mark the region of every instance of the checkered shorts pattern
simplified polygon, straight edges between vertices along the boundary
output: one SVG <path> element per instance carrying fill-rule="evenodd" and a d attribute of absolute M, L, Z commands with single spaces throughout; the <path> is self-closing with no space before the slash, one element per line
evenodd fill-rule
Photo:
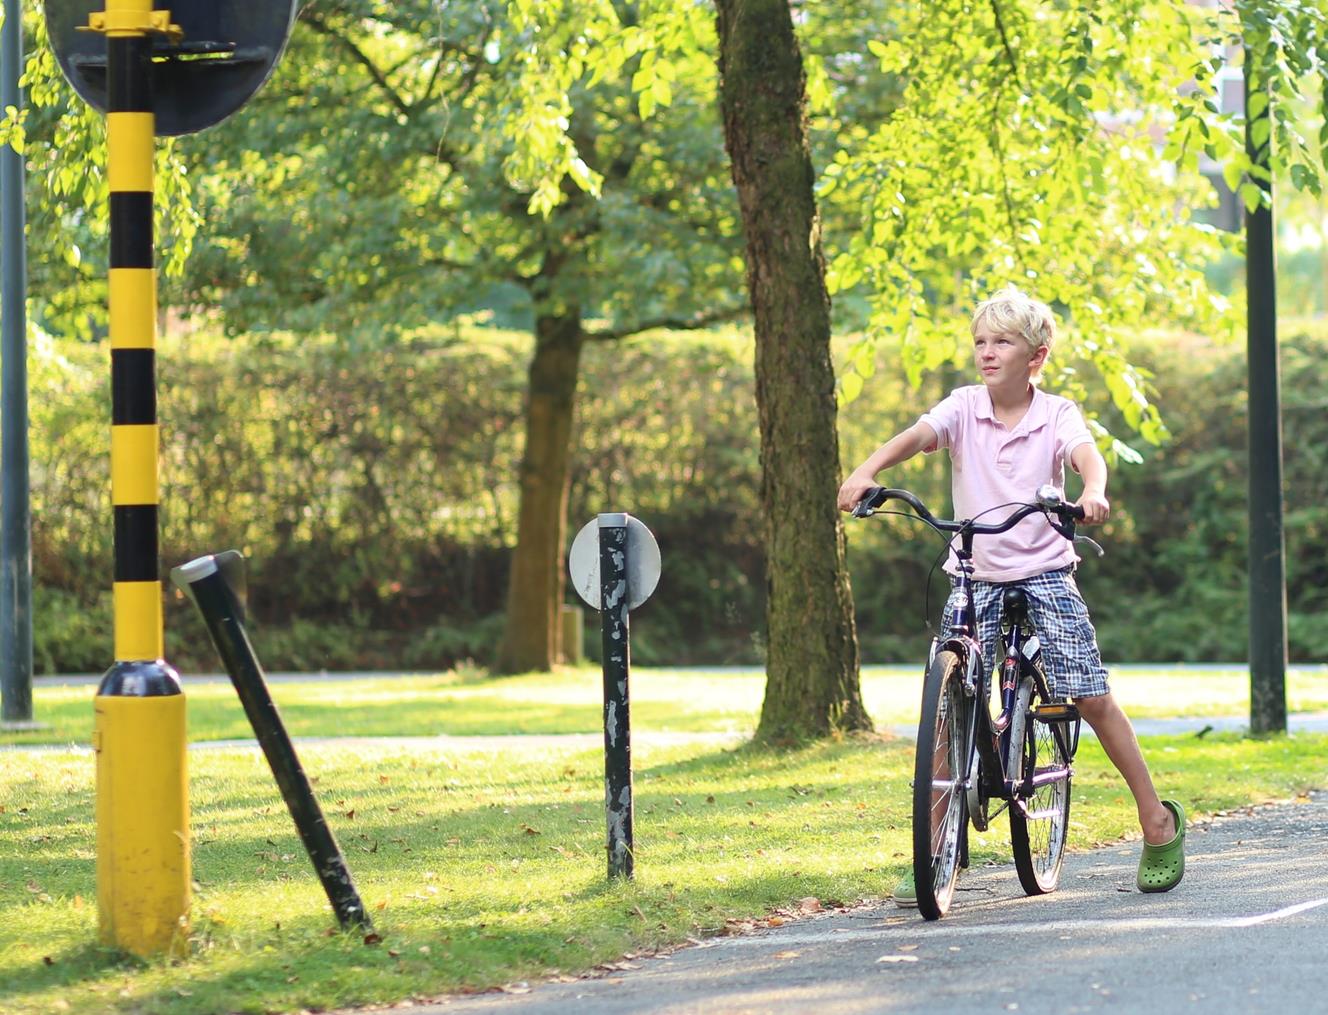
<path fill-rule="evenodd" d="M 1077 698 L 1108 694 L 1107 672 L 1101 660 L 1094 629 L 1074 578 L 1072 566 L 1016 581 L 1001 583 L 973 580 L 972 585 L 974 605 L 984 660 L 995 666 L 1003 594 L 1007 588 L 1023 588 L 1028 602 L 1029 616 L 1042 648 L 1042 664 L 1054 695 Z M 953 587 L 944 615 L 947 621 L 958 604 L 958 589 Z"/>

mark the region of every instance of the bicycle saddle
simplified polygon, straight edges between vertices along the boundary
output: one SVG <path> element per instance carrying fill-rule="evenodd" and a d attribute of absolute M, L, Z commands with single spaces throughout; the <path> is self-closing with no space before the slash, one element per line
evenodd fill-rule
<path fill-rule="evenodd" d="M 1028 602 L 1024 590 L 1020 588 L 1010 588 L 1004 591 L 1002 608 L 1003 616 L 1007 623 L 1014 624 L 1023 624 L 1027 617 Z"/>

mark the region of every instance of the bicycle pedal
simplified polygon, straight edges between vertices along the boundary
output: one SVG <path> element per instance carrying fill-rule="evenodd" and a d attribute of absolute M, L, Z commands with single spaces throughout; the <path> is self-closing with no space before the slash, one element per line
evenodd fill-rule
<path fill-rule="evenodd" d="M 1079 719 L 1079 711 L 1075 705 L 1071 703 L 1054 702 L 1041 705 L 1032 710 L 1032 714 L 1035 719 L 1046 723 L 1057 722 L 1067 722 Z"/>

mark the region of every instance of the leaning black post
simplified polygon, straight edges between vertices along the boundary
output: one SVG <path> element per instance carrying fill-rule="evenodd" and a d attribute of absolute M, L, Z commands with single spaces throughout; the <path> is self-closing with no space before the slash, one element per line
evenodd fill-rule
<path fill-rule="evenodd" d="M 633 813 L 630 744 L 629 673 L 628 518 L 627 514 L 612 513 L 598 515 L 605 748 L 605 796 L 607 831 L 608 877 L 632 878 L 633 874 Z"/>
<path fill-rule="evenodd" d="M 343 856 L 319 806 L 265 682 L 264 673 L 246 631 L 241 600 L 244 578 L 244 557 L 234 550 L 198 558 L 171 571 L 172 581 L 193 600 L 202 615 L 217 650 L 237 692 L 304 844 L 342 928 L 356 925 L 369 929 L 371 924 Z"/>

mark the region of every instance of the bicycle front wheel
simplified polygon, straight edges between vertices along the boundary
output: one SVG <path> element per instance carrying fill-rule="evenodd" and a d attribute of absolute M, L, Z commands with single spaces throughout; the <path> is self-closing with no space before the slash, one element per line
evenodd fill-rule
<path fill-rule="evenodd" d="M 1016 698 L 1016 714 L 1022 721 L 1022 733 L 1018 743 L 1011 743 L 1011 755 L 1018 758 L 1018 770 L 1011 775 L 1015 782 L 1015 798 L 1009 807 L 1012 849 L 1020 882 L 1027 895 L 1039 895 L 1054 891 L 1059 881 L 1067 831 L 1071 796 L 1071 770 L 1064 730 L 1034 718 L 1033 680 L 1025 679 Z"/>
<path fill-rule="evenodd" d="M 960 660 L 954 652 L 943 651 L 936 654 L 924 683 L 921 718 L 917 738 L 913 792 L 913 858 L 918 910 L 928 920 L 937 920 L 947 912 L 954 894 L 961 859 L 963 831 L 967 815 L 965 781 L 967 769 L 971 705 L 963 690 Z"/>

